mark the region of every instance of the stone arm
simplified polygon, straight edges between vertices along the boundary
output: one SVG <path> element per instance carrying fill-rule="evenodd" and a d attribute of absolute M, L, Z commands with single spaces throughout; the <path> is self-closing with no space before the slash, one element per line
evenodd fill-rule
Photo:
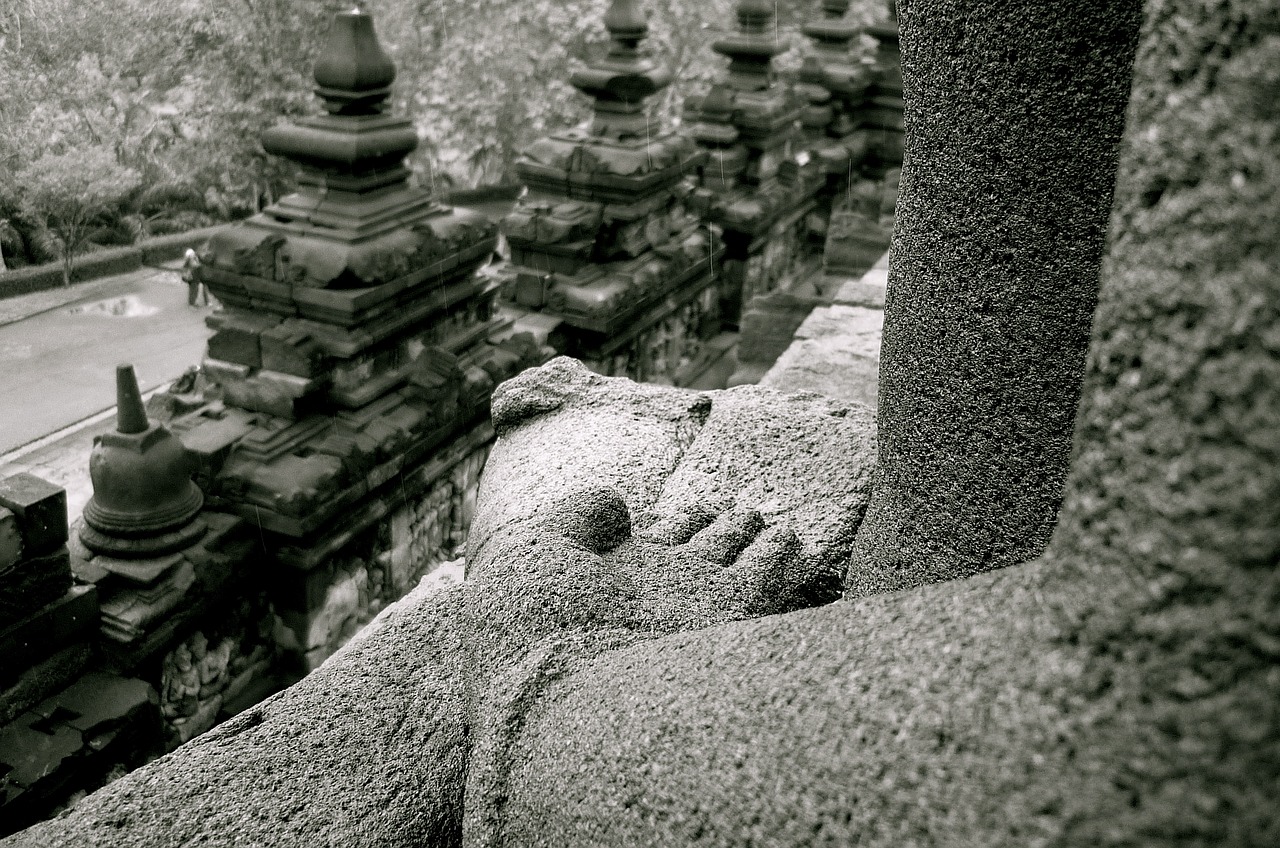
<path fill-rule="evenodd" d="M 420 588 L 384 612 L 325 665 L 293 687 L 90 796 L 69 813 L 14 837 L 20 845 L 225 844 L 459 845 L 465 828 L 467 844 L 491 844 L 498 837 L 509 752 L 526 714 L 547 686 L 607 650 L 673 633 L 831 600 L 839 592 L 842 566 L 865 504 L 873 454 L 871 415 L 812 396 L 787 396 L 754 387 L 706 395 L 597 377 L 572 360 L 560 359 L 509 382 L 494 398 L 494 419 L 501 438 L 484 476 L 479 512 L 470 537 L 467 582 L 434 592 Z"/>

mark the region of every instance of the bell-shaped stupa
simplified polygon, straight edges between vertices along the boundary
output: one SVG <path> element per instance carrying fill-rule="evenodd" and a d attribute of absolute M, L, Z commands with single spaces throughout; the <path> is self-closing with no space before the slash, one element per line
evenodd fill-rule
<path fill-rule="evenodd" d="M 132 365 L 124 364 L 117 366 L 117 429 L 97 437 L 90 459 L 90 474 L 94 493 L 83 512 L 84 522 L 80 531 L 81 540 L 89 550 L 124 558 L 148 557 L 183 548 L 203 534 L 205 527 L 195 519 L 204 501 L 201 491 L 192 481 L 193 465 L 182 443 L 164 425 L 149 423 Z"/>

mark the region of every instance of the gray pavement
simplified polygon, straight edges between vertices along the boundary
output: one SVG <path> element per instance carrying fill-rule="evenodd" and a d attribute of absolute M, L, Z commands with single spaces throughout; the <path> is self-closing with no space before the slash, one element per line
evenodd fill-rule
<path fill-rule="evenodd" d="M 209 332 L 203 322 L 209 308 L 190 308 L 186 302 L 186 288 L 172 268 L 147 268 L 131 273 L 53 291 L 0 300 L 0 468 L 14 452 L 52 433 L 63 431 L 114 407 L 114 373 L 117 363 L 133 363 L 143 392 L 160 387 L 200 361 Z"/>

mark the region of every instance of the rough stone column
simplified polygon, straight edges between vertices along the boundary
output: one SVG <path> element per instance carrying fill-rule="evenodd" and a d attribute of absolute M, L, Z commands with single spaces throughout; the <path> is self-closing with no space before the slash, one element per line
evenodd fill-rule
<path fill-rule="evenodd" d="M 1173 566 L 1176 583 L 1185 586 L 1212 563 L 1274 570 L 1280 546 L 1280 159 L 1280 6 L 1252 1 L 1191 15 L 1168 4 L 1153 4 L 1135 71 L 1137 77 L 1116 197 L 1111 244 L 1106 260 L 1067 494 L 1051 550 L 1060 554 L 1127 559 L 1148 569 Z"/>
<path fill-rule="evenodd" d="M 1049 539 L 1060 500 L 1095 299 L 1141 4 L 1093 0 L 1064 7 L 1058 3 L 916 2 L 900 4 L 907 135 L 881 353 L 879 424 L 880 456 L 877 486 L 846 577 L 847 592 L 859 596 L 1019 563 L 1039 554 Z"/>

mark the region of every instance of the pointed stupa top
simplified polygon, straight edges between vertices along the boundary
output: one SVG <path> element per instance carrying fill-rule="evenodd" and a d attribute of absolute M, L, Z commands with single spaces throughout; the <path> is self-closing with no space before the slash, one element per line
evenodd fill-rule
<path fill-rule="evenodd" d="M 300 182 L 358 191 L 375 189 L 406 180 L 409 172 L 403 166 L 403 159 L 418 146 L 417 134 L 409 122 L 390 118 L 376 123 L 370 117 L 383 115 L 397 68 L 379 42 L 371 16 L 357 9 L 335 14 L 314 69 L 315 90 L 329 115 L 270 128 L 262 139 L 267 152 L 292 159 L 310 171 L 324 171 L 326 178 L 312 178 L 305 170 Z M 360 174 L 361 180 L 344 182 L 340 178 Z"/>
<path fill-rule="evenodd" d="M 822 0 L 822 17 L 803 26 L 802 32 L 817 43 L 820 49 L 824 47 L 835 50 L 847 50 L 850 43 L 859 31 L 859 27 L 845 16 L 851 4 L 849 0 Z"/>
<path fill-rule="evenodd" d="M 140 391 L 132 365 L 122 364 L 117 366 L 116 378 L 117 388 L 117 432 L 124 434 L 137 434 L 148 430 L 149 423 L 141 397 Z"/>
<path fill-rule="evenodd" d="M 615 0 L 607 11 L 603 19 L 603 23 L 617 43 L 627 45 L 633 50 L 647 34 L 648 30 L 647 22 L 636 0 Z"/>
<path fill-rule="evenodd" d="M 200 274 L 220 301 L 229 308 L 318 321 L 331 326 L 377 325 L 378 333 L 393 334 L 404 328 L 388 319 L 390 301 L 426 303 L 427 289 L 409 281 L 435 265 L 462 276 L 476 255 L 485 255 L 496 240 L 496 229 L 479 214 L 448 209 L 435 201 L 429 192 L 410 184 L 411 172 L 404 160 L 420 143 L 414 123 L 390 109 L 390 90 L 397 68 L 379 42 L 372 17 L 358 8 L 334 14 L 312 72 L 324 112 L 278 124 L 263 134 L 263 149 L 298 164 L 297 189 L 242 223 L 219 230 L 210 240 Z M 344 356 L 386 338 L 364 328 L 358 337 L 325 341 Z"/>
<path fill-rule="evenodd" d="M 772 0 L 740 0 L 736 8 L 739 31 L 713 43 L 713 50 L 731 59 L 727 84 L 742 90 L 763 90 L 771 84 L 771 62 L 773 57 L 785 51 L 787 46 L 779 40 L 775 20 L 775 8 Z"/>
<path fill-rule="evenodd" d="M 670 71 L 642 54 L 638 46 L 648 33 L 648 26 L 637 0 L 614 0 L 604 17 L 604 23 L 611 36 L 611 46 L 603 58 L 576 72 L 570 77 L 570 83 L 595 100 L 592 132 L 602 135 L 619 136 L 644 134 L 646 127 L 644 103 L 649 96 L 669 85 L 672 77 Z"/>

